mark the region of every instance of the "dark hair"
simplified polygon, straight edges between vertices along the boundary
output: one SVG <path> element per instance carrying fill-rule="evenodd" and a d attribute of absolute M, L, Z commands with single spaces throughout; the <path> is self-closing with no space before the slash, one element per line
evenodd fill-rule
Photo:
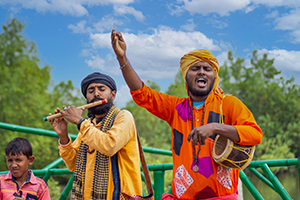
<path fill-rule="evenodd" d="M 28 159 L 31 155 L 32 157 L 32 147 L 30 143 L 27 139 L 20 137 L 18 137 L 9 142 L 5 149 L 6 156 L 8 156 L 10 154 L 14 156 L 14 155 L 18 155 L 22 154 L 26 156 L 27 156 Z"/>

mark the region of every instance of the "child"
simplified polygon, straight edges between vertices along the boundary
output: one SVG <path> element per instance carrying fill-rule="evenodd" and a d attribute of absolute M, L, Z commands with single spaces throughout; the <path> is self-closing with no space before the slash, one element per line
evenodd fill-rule
<path fill-rule="evenodd" d="M 35 177 L 31 170 L 28 170 L 29 165 L 32 165 L 34 161 L 34 157 L 32 154 L 32 148 L 30 142 L 24 138 L 18 137 L 9 142 L 9 143 L 5 149 L 7 166 L 9 170 L 9 174 L 0 175 L 0 200 L 50 200 L 48 188 L 46 184 L 42 179 Z"/>

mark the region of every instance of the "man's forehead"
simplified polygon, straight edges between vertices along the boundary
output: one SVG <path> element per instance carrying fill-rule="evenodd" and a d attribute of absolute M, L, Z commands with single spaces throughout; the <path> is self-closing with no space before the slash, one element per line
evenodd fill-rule
<path fill-rule="evenodd" d="M 199 61 L 194 64 L 190 66 L 190 68 L 196 66 L 208 66 L 212 68 L 213 68 L 213 66 L 207 62 L 203 61 Z"/>
<path fill-rule="evenodd" d="M 88 85 L 88 89 L 92 87 L 108 87 L 108 86 L 102 83 L 91 83 Z"/>

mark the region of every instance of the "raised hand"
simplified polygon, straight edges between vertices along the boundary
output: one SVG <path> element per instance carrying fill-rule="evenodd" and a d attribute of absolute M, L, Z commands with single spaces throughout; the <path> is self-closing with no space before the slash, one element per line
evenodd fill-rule
<path fill-rule="evenodd" d="M 120 58 L 124 58 L 126 53 L 126 44 L 124 39 L 123 38 L 121 33 L 119 32 L 117 32 L 113 29 L 111 33 L 111 40 L 112 46 L 117 57 Z"/>

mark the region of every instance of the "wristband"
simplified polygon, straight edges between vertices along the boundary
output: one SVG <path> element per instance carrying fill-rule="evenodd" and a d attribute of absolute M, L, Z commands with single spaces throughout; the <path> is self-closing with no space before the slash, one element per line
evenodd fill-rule
<path fill-rule="evenodd" d="M 128 64 L 129 60 L 128 58 L 126 62 L 122 67 L 121 65 L 120 69 L 122 69 Z"/>
<path fill-rule="evenodd" d="M 68 136 L 69 140 L 70 141 L 66 144 L 62 145 L 60 142 L 60 139 L 59 141 L 59 145 L 61 148 L 65 148 L 69 146 L 71 144 L 71 140 L 70 136 Z"/>

